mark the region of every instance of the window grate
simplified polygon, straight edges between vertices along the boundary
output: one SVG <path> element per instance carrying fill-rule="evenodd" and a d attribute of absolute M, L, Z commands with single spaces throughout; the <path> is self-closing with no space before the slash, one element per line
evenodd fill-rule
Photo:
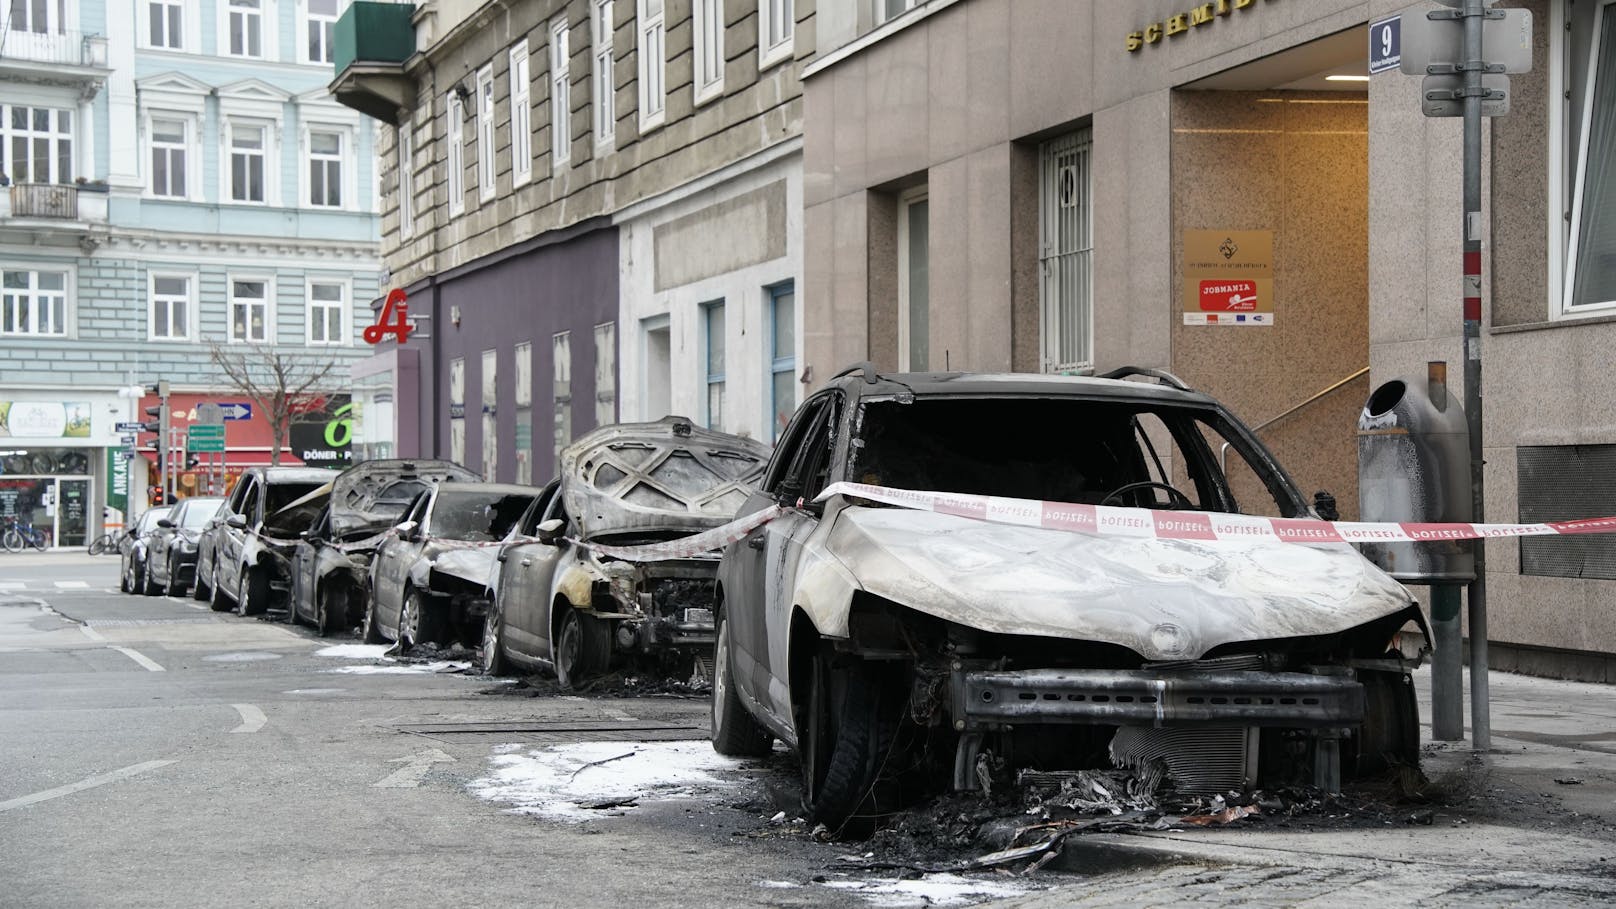
<path fill-rule="evenodd" d="M 1040 229 L 1041 367 L 1048 372 L 1076 371 L 1092 365 L 1092 139 L 1091 130 L 1084 128 L 1045 143 L 1040 147 Z"/>
<path fill-rule="evenodd" d="M 1559 521 L 1616 515 L 1616 445 L 1573 445 L 1565 446 L 1517 446 L 1517 498 L 1521 522 Z M 1522 575 L 1616 580 L 1616 537 L 1606 534 L 1562 536 L 1524 537 L 1519 542 Z"/>

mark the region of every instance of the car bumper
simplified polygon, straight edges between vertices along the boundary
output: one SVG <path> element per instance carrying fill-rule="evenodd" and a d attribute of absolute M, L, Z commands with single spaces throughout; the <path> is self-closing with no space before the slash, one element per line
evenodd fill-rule
<path fill-rule="evenodd" d="M 1024 724 L 1072 724 L 1164 726 L 1198 725 L 1321 728 L 1358 726 L 1366 711 L 1363 686 L 1349 677 L 1286 672 L 1224 671 L 1155 672 L 1142 670 L 1064 670 L 1042 669 L 1014 671 L 961 669 L 952 672 L 951 687 L 956 729 L 977 731 Z"/>

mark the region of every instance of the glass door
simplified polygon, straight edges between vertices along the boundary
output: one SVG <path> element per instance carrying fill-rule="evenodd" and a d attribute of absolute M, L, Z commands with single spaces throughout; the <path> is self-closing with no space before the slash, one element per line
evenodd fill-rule
<path fill-rule="evenodd" d="M 88 544 L 88 513 L 90 501 L 88 478 L 63 478 L 57 480 L 56 511 L 56 532 L 54 538 L 56 545 L 67 547 L 82 547 Z"/>

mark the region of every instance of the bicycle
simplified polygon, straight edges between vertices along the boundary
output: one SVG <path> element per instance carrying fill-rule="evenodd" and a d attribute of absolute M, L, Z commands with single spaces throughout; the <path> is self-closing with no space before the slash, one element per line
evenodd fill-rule
<path fill-rule="evenodd" d="M 90 542 L 87 547 L 89 554 L 96 555 L 119 552 L 120 534 L 118 530 L 106 530 L 103 534 Z M 104 525 L 108 527 L 118 527 L 121 531 L 121 525 Z"/>
<path fill-rule="evenodd" d="M 0 536 L 0 544 L 8 551 L 19 552 L 29 545 L 40 551 L 46 550 L 48 545 L 46 534 L 29 523 L 22 523 L 14 516 L 7 519 L 8 523 L 4 531 Z"/>

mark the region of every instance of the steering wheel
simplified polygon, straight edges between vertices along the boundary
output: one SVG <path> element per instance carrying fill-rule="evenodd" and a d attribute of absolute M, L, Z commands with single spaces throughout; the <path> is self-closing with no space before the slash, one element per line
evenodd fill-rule
<path fill-rule="evenodd" d="M 1148 488 L 1152 488 L 1164 490 L 1169 494 L 1169 505 L 1182 505 L 1184 510 L 1195 510 L 1196 504 L 1181 492 L 1169 484 L 1152 481 L 1139 481 L 1126 484 L 1114 490 L 1105 496 L 1099 504 L 1104 505 L 1109 505 L 1126 493 L 1137 490 Z"/>

